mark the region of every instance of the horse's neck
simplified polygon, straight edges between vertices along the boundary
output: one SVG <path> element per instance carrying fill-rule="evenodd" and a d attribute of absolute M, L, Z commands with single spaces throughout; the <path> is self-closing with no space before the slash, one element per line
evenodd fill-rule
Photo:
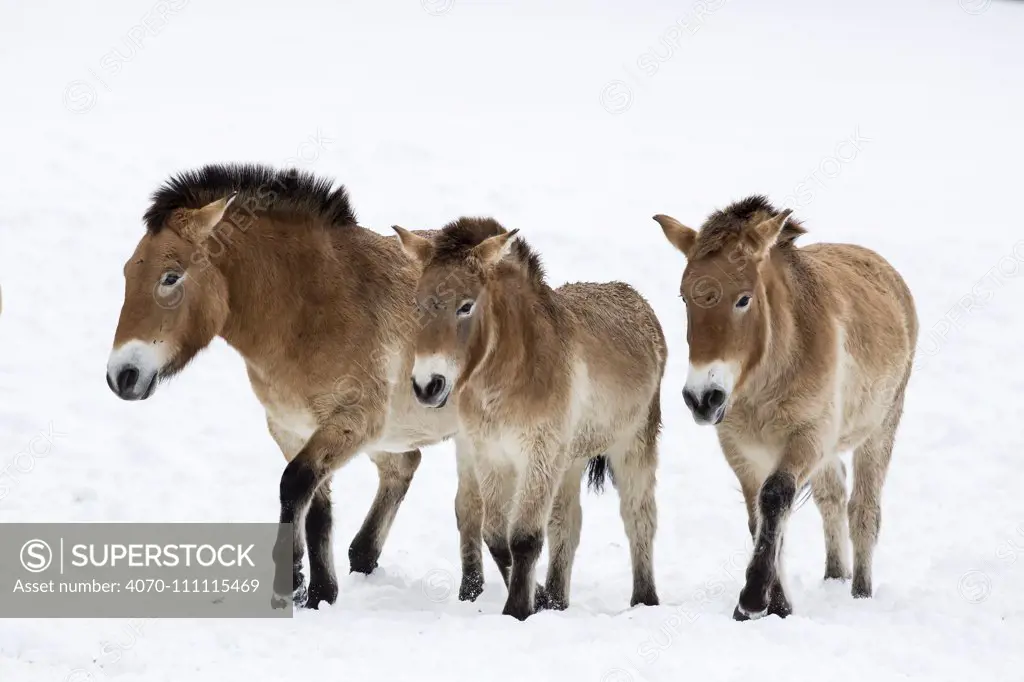
<path fill-rule="evenodd" d="M 228 245 L 215 261 L 226 280 L 229 293 L 229 314 L 220 336 L 250 363 L 260 364 L 286 350 L 296 331 L 290 323 L 297 297 L 303 297 L 301 279 L 309 277 L 321 261 L 326 265 L 329 254 L 323 252 L 323 242 L 298 235 L 288 239 L 264 239 L 260 233 L 274 229 L 268 224 L 260 224 L 243 237 Z"/>
<path fill-rule="evenodd" d="M 800 340 L 797 336 L 796 316 L 794 306 L 801 293 L 798 289 L 799 284 L 785 264 L 776 262 L 769 265 L 764 274 L 768 309 L 767 323 L 764 328 L 766 336 L 762 356 L 755 377 L 756 383 L 764 387 L 771 386 L 787 380 L 798 360 Z"/>
<path fill-rule="evenodd" d="M 542 354 L 540 346 L 546 341 L 546 329 L 538 311 L 538 294 L 528 282 L 505 283 L 488 294 L 492 298 L 482 331 L 484 338 L 484 356 L 480 362 L 480 376 L 488 381 L 498 379 L 505 383 L 512 378 L 527 379 L 536 365 L 529 360 Z"/>

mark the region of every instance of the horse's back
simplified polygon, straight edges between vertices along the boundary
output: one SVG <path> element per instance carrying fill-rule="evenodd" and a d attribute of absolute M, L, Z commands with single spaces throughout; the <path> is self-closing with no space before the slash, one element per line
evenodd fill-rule
<path fill-rule="evenodd" d="M 814 244 L 800 249 L 800 253 L 832 298 L 836 301 L 835 314 L 844 329 L 848 349 L 863 363 L 870 365 L 886 365 L 879 371 L 890 372 L 895 364 L 909 371 L 918 332 L 918 319 L 912 293 L 902 276 L 886 259 L 871 249 L 854 244 Z"/>
<path fill-rule="evenodd" d="M 601 384 L 633 389 L 643 386 L 659 385 L 664 369 L 667 354 L 665 338 L 661 325 L 649 303 L 630 285 L 619 282 L 602 283 L 573 283 L 562 286 L 555 291 L 557 298 L 568 311 L 579 360 L 585 362 L 592 380 Z"/>
<path fill-rule="evenodd" d="M 905 280 L 891 263 L 875 251 L 859 245 L 849 244 L 812 244 L 800 250 L 802 254 L 810 255 L 827 270 L 827 276 L 841 286 L 848 299 L 855 291 L 861 298 L 877 305 L 890 301 L 894 302 L 899 312 L 898 317 L 904 320 L 907 327 L 913 330 L 912 336 L 916 339 L 917 317 L 913 296 Z"/>

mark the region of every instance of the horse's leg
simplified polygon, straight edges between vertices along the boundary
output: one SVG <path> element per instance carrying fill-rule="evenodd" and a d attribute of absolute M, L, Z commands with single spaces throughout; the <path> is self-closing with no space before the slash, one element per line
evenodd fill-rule
<path fill-rule="evenodd" d="M 482 531 L 484 541 L 501 574 L 504 583 L 508 588 L 512 561 L 508 540 L 508 511 L 515 494 L 516 472 L 512 466 L 500 466 L 488 459 L 476 457 L 475 464 L 479 485 L 479 490 L 483 504 L 483 518 Z"/>
<path fill-rule="evenodd" d="M 550 514 L 555 495 L 564 477 L 568 455 L 560 444 L 547 431 L 528 435 L 524 453 L 526 466 L 515 501 L 514 510 L 509 527 L 509 547 L 512 557 L 512 566 L 509 582 L 509 593 L 503 612 L 522 621 L 535 611 L 535 568 L 544 544 L 544 533 Z"/>
<path fill-rule="evenodd" d="M 312 608 L 316 608 L 319 601 L 325 601 L 332 604 L 337 600 L 338 584 L 333 564 L 332 541 L 332 515 L 329 482 L 324 482 L 318 489 L 311 502 L 305 521 L 305 539 L 310 558 L 310 583 L 308 595 L 305 590 L 300 562 L 293 567 L 293 583 L 298 586 L 293 595 L 298 604 L 305 603 Z M 269 431 L 288 462 L 295 458 L 305 443 L 304 439 L 286 428 L 268 415 L 267 422 Z"/>
<path fill-rule="evenodd" d="M 549 564 L 545 587 L 547 595 L 547 607 L 560 610 L 568 608 L 573 561 L 580 539 L 582 512 L 580 501 L 581 477 L 587 462 L 586 458 L 574 462 L 565 475 L 554 502 L 547 528 L 549 547 Z"/>
<path fill-rule="evenodd" d="M 728 464 L 733 471 L 741 487 L 748 518 L 748 530 L 752 540 L 756 540 L 757 522 L 757 496 L 763 481 L 758 478 L 750 464 L 740 451 L 731 441 L 719 434 L 719 441 Z"/>
<path fill-rule="evenodd" d="M 320 600 L 334 605 L 338 595 L 338 583 L 333 563 L 332 532 L 332 514 L 330 480 L 323 482 L 315 492 L 305 519 L 306 544 L 309 552 L 310 570 L 310 580 L 308 593 L 305 604 L 308 608 L 317 609 Z"/>
<path fill-rule="evenodd" d="M 378 469 L 379 484 L 377 493 L 369 511 L 360 529 L 350 544 L 349 550 L 350 572 L 369 574 L 375 569 L 385 541 L 401 503 L 407 492 L 413 477 L 421 461 L 421 454 L 418 449 L 402 453 L 387 453 L 383 452 L 371 453 L 370 457 Z"/>
<path fill-rule="evenodd" d="M 889 413 L 880 428 L 855 450 L 853 458 L 854 480 L 852 493 L 849 504 L 849 520 L 854 552 L 853 579 L 851 593 L 856 598 L 871 597 L 873 592 L 872 579 L 872 559 L 880 528 L 881 515 L 880 504 L 881 492 L 887 473 L 895 438 L 903 410 L 904 396 L 907 379 L 903 380 Z"/>
<path fill-rule="evenodd" d="M 280 481 L 281 514 L 279 530 L 273 553 L 275 563 L 274 594 L 273 604 L 280 607 L 287 595 L 300 600 L 304 585 L 301 570 L 304 553 L 303 532 L 299 525 L 304 519 L 320 488 L 335 471 L 352 459 L 366 442 L 375 437 L 379 427 L 371 431 L 359 416 L 336 415 L 330 422 L 320 427 L 285 468 Z M 292 561 L 291 577 L 284 559 L 290 552 Z"/>
<path fill-rule="evenodd" d="M 804 483 L 822 457 L 821 448 L 815 435 L 800 432 L 791 436 L 786 446 L 779 466 L 765 481 L 761 487 L 757 502 L 757 527 L 753 554 L 746 572 L 746 582 L 740 594 L 738 604 L 734 612 L 734 619 L 747 620 L 769 614 L 770 597 L 774 595 L 776 600 L 785 597 L 779 571 L 782 541 L 786 523 L 800 485 Z"/>
<path fill-rule="evenodd" d="M 460 601 L 474 601 L 482 593 L 484 581 L 481 550 L 481 544 L 483 517 L 483 506 L 474 465 L 472 444 L 456 436 L 456 455 L 458 479 L 458 485 L 455 503 L 455 514 L 460 537 L 460 548 L 462 575 L 459 596 Z"/>
<path fill-rule="evenodd" d="M 768 600 L 767 615 L 776 615 L 783 619 L 792 614 L 792 608 L 790 603 L 784 592 L 783 557 L 784 537 L 780 537 L 779 544 L 778 557 L 776 563 L 776 571 L 774 579 L 769 587 L 768 596 Z"/>
<path fill-rule="evenodd" d="M 633 587 L 630 606 L 641 604 L 652 606 L 659 605 L 655 584 L 653 565 L 653 547 L 657 524 L 657 510 L 655 494 L 657 464 L 658 460 L 657 445 L 658 421 L 644 426 L 626 450 L 621 453 L 611 452 L 610 462 L 620 500 L 620 513 L 630 545 L 633 576 Z"/>
<path fill-rule="evenodd" d="M 518 479 L 518 473 L 512 465 L 497 465 L 490 459 L 475 457 L 476 469 L 480 495 L 483 502 L 483 538 L 493 559 L 499 570 L 507 589 L 510 585 L 513 557 L 509 542 L 510 510 L 514 503 Z M 534 606 L 538 610 L 547 606 L 546 589 L 536 584 Z"/>
<path fill-rule="evenodd" d="M 847 502 L 846 479 L 846 467 L 839 458 L 835 457 L 833 461 L 825 463 L 811 479 L 812 494 L 822 518 L 826 549 L 825 580 L 845 580 L 850 578 L 848 558 L 849 532 L 846 512 Z"/>

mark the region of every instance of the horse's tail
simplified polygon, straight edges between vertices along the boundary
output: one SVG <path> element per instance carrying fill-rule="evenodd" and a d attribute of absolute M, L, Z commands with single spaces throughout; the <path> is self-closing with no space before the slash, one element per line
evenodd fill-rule
<path fill-rule="evenodd" d="M 599 494 L 603 492 L 605 483 L 606 476 L 611 479 L 614 485 L 614 474 L 608 461 L 607 456 L 602 455 L 590 459 L 587 466 L 587 486 L 589 490 Z"/>

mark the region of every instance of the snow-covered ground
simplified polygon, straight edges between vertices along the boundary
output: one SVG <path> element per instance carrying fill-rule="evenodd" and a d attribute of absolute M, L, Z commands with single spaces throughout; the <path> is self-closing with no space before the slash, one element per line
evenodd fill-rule
<path fill-rule="evenodd" d="M 181 376 L 144 403 L 121 402 L 102 378 L 123 294 L 121 267 L 140 236 L 148 194 L 173 171 L 219 160 L 298 164 L 346 183 L 365 227 L 436 227 L 461 214 L 489 214 L 516 228 L 542 253 L 552 284 L 578 279 L 630 281 L 653 302 L 670 340 L 658 498 L 660 512 L 655 557 L 661 607 L 629 610 L 629 557 L 614 495 L 587 496 L 570 609 L 518 622 L 500 615 L 505 590 L 490 563 L 485 594 L 474 604 L 459 603 L 452 447 L 429 448 L 373 576 L 344 576 L 336 606 L 285 620 L 0 620 L 0 681 L 275 681 L 313 675 L 346 680 L 743 680 L 1019 680 L 1024 678 L 1024 359 L 1021 350 L 1024 261 L 1020 159 L 1024 157 L 1024 5 L 1006 0 L 805 1 L 709 0 L 674 2 L 435 0 L 369 3 L 147 0 L 88 3 L 0 0 L 0 59 L 3 89 L 0 182 L 0 521 L 274 521 L 282 461 L 236 354 L 218 341 Z M 920 355 L 884 496 L 882 533 L 875 563 L 875 599 L 853 601 L 846 586 L 822 584 L 824 553 L 819 516 L 811 503 L 795 514 L 786 548 L 795 616 L 737 624 L 731 618 L 749 545 L 742 499 L 710 429 L 695 426 L 680 399 L 687 353 L 678 283 L 683 264 L 650 216 L 661 211 L 696 224 L 711 210 L 756 191 L 796 207 L 813 241 L 854 241 L 876 249 L 900 268 L 916 294 L 922 326 Z M 376 470 L 362 457 L 334 477 L 338 567 L 376 489 Z"/>

